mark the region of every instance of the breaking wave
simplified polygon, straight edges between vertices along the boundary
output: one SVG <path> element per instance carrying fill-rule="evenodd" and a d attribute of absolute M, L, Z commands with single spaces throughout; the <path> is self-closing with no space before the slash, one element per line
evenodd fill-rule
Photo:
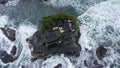
<path fill-rule="evenodd" d="M 119 5 L 120 7 L 120 1 L 118 0 L 114 0 L 110 1 L 107 1 L 99 4 L 93 7 L 92 7 L 86 12 L 82 15 L 78 17 L 78 21 L 79 20 L 81 24 L 80 29 L 82 31 L 80 31 L 82 35 L 81 36 L 80 41 L 82 48 L 83 52 L 85 49 L 85 48 L 90 49 L 88 50 L 95 49 L 99 46 L 101 45 L 107 48 L 108 48 L 107 56 L 102 60 L 106 63 L 107 63 L 106 67 L 105 68 L 109 67 L 108 68 L 112 67 L 119 68 L 120 60 L 120 54 L 119 50 L 120 50 L 119 48 L 120 44 L 119 45 L 120 39 L 120 11 Z"/>

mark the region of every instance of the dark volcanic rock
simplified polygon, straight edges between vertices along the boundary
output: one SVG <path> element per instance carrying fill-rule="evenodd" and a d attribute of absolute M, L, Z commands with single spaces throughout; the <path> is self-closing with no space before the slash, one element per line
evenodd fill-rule
<path fill-rule="evenodd" d="M 59 64 L 54 67 L 55 68 L 61 68 L 62 66 L 62 64 Z"/>
<path fill-rule="evenodd" d="M 87 62 L 88 61 L 84 60 L 84 65 L 87 66 L 88 66 Z"/>
<path fill-rule="evenodd" d="M 5 51 L 0 50 L 0 59 L 1 59 L 3 63 L 7 63 L 15 61 L 14 60 L 14 58 Z"/>
<path fill-rule="evenodd" d="M 35 32 L 32 37 L 31 37 L 25 40 L 31 45 L 32 45 L 33 49 L 33 52 L 32 50 L 31 55 L 35 58 L 41 58 L 45 59 L 52 56 L 52 55 L 56 55 L 65 54 L 65 56 L 77 56 L 75 57 L 79 56 L 81 48 L 79 43 L 78 42 L 79 39 L 81 34 L 80 35 L 79 29 L 79 25 L 77 29 L 77 26 L 78 24 L 71 19 L 55 19 L 57 20 L 52 20 L 54 21 L 50 23 L 52 24 L 48 27 L 44 28 L 44 30 L 45 31 L 41 32 L 42 31 L 41 29 Z M 49 22 L 43 22 L 48 24 L 43 24 L 47 26 L 48 26 Z M 58 14 L 58 16 L 61 16 L 61 14 Z M 49 16 L 47 17 L 51 19 L 51 17 Z M 73 18 L 72 16 L 71 18 Z M 46 17 L 45 18 L 46 20 Z"/>
<path fill-rule="evenodd" d="M 15 41 L 15 30 L 11 29 L 7 27 L 3 27 L 5 28 L 1 28 L 1 29 L 6 37 L 12 41 Z"/>
<path fill-rule="evenodd" d="M 3 63 L 9 63 L 14 61 L 18 59 L 22 51 L 23 47 L 20 45 L 19 47 L 18 45 L 18 50 L 17 54 L 13 56 L 13 55 L 7 53 L 6 51 L 0 50 L 0 59 L 1 59 Z M 15 53 L 16 49 L 15 45 L 13 48 L 14 51 L 15 49 L 15 51 L 12 52 L 11 50 L 11 52 L 15 54 L 16 52 Z"/>
<path fill-rule="evenodd" d="M 37 60 L 37 58 L 31 58 L 31 60 L 32 62 Z"/>
<path fill-rule="evenodd" d="M 98 61 L 95 59 L 93 62 L 93 64 L 98 65 Z"/>
<path fill-rule="evenodd" d="M 65 39 L 64 39 L 62 43 L 58 44 L 56 43 L 50 46 L 46 46 L 44 45 L 46 44 L 41 41 L 39 40 L 41 40 L 40 35 L 41 34 L 37 31 L 38 32 L 35 32 L 32 38 L 33 39 L 28 41 L 31 42 L 32 46 L 33 46 L 33 50 L 32 55 L 34 58 L 39 57 L 43 58 L 44 59 L 50 57 L 50 56 L 58 54 L 58 55 L 62 53 L 63 53 L 68 56 L 72 56 L 75 55 L 76 57 L 79 56 L 79 55 L 81 48 L 79 44 L 78 46 L 78 38 L 81 36 L 79 34 L 81 33 L 77 32 L 75 33 L 77 37 L 76 40 L 75 38 L 73 43 L 72 39 L 67 39 L 69 40 Z"/>
<path fill-rule="evenodd" d="M 99 59 L 105 58 L 103 57 L 106 55 L 107 49 L 102 46 L 99 46 L 96 51 L 96 53 Z"/>
<path fill-rule="evenodd" d="M 14 46 L 13 47 L 11 51 L 11 54 L 14 55 L 16 54 L 17 48 L 18 47 Z"/>
<path fill-rule="evenodd" d="M 26 67 L 22 65 L 22 68 L 24 68 Z"/>
<path fill-rule="evenodd" d="M 0 4 L 5 4 L 10 0 L 0 0 Z"/>

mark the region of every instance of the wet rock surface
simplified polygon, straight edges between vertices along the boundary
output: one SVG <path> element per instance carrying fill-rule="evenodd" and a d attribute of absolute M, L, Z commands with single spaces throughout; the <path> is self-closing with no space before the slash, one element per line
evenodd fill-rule
<path fill-rule="evenodd" d="M 49 46 L 45 46 L 45 44 L 44 42 L 42 46 L 41 44 L 40 33 L 38 31 L 35 33 L 34 34 L 31 41 L 31 39 L 29 39 L 29 43 L 31 43 L 30 46 L 32 43 L 33 50 L 32 55 L 34 58 L 38 57 L 45 58 L 43 59 L 50 57 L 50 56 L 58 54 L 58 55 L 63 53 L 67 56 L 71 56 L 76 55 L 74 56 L 79 56 L 80 49 L 80 45 L 77 45 L 79 43 L 76 41 L 79 41 L 76 39 L 77 40 L 74 42 L 73 43 L 72 39 L 65 40 L 60 44 L 59 45 L 56 43 L 53 45 Z M 79 32 L 75 33 L 78 37 L 77 38 L 79 38 Z M 76 44 L 76 42 L 78 43 Z"/>
<path fill-rule="evenodd" d="M 96 58 L 91 56 L 90 58 L 92 58 L 88 60 L 84 60 L 84 65 L 88 68 L 103 68 L 105 64 L 106 63 L 103 64 L 99 63 L 97 59 Z"/>
<path fill-rule="evenodd" d="M 98 65 L 98 61 L 95 59 L 93 62 L 93 64 Z"/>
<path fill-rule="evenodd" d="M 6 64 L 12 62 L 13 62 L 18 59 L 21 53 L 23 48 L 21 44 L 20 46 L 19 44 L 18 49 L 18 51 L 16 45 L 15 47 L 14 45 L 11 51 L 11 54 L 8 54 L 7 51 L 1 50 L 0 51 L 0 58 L 2 62 Z"/>
<path fill-rule="evenodd" d="M 14 41 L 15 41 L 16 37 L 15 39 L 15 33 L 16 31 L 7 27 L 3 27 L 5 28 L 1 28 L 1 29 L 3 33 L 9 40 Z"/>
<path fill-rule="evenodd" d="M 33 36 L 25 40 L 33 47 L 33 52 L 32 50 L 31 54 L 33 57 L 34 58 L 41 58 L 45 59 L 54 55 L 66 54 L 64 55 L 67 56 L 74 56 L 78 57 L 81 49 L 80 44 L 78 42 L 79 39 L 81 34 L 80 35 L 79 28 L 77 30 L 76 27 L 71 24 L 73 22 L 70 20 L 58 20 L 53 22 L 51 27 L 45 29 L 44 33 L 42 34 L 42 38 L 41 36 L 41 32 L 40 34 L 39 30 L 34 33 Z"/>
<path fill-rule="evenodd" d="M 33 35 L 33 39 L 31 41 L 34 51 L 33 50 L 32 55 L 35 57 L 39 56 L 40 57 L 47 57 L 57 54 L 65 53 L 67 55 L 74 55 L 79 56 L 80 49 L 80 45 L 79 45 L 75 47 L 71 40 L 73 39 L 64 40 L 64 42 L 63 43 L 59 45 L 57 44 L 50 46 L 46 47 L 44 42 L 43 45 L 39 45 L 41 44 L 41 41 L 38 40 L 40 40 L 40 36 L 38 35 L 40 35 L 38 31 Z M 40 52 L 41 51 L 43 52 Z"/>
<path fill-rule="evenodd" d="M 86 60 L 84 60 L 84 64 L 87 68 L 88 65 Z"/>
<path fill-rule="evenodd" d="M 107 50 L 107 49 L 102 46 L 99 46 L 96 51 L 96 53 L 98 57 L 98 59 L 102 60 L 106 54 Z"/>
<path fill-rule="evenodd" d="M 62 68 L 62 64 L 59 64 L 54 67 L 55 68 Z"/>
<path fill-rule="evenodd" d="M 13 46 L 11 52 L 9 52 L 13 55 L 15 55 L 17 50 L 17 47 L 15 46 Z"/>
<path fill-rule="evenodd" d="M 13 56 L 10 55 L 5 51 L 0 50 L 0 58 L 4 64 L 5 63 L 13 62 L 14 60 Z"/>

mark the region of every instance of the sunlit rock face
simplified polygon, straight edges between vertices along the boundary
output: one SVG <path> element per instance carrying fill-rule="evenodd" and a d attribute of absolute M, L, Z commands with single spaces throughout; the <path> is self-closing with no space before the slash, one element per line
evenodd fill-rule
<path fill-rule="evenodd" d="M 99 46 L 96 51 L 96 53 L 99 59 L 103 59 L 106 54 L 107 50 L 107 49 L 102 46 Z"/>

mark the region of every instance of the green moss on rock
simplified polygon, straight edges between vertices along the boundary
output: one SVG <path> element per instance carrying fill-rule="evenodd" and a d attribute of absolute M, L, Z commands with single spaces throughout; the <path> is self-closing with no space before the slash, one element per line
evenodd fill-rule
<path fill-rule="evenodd" d="M 68 14 L 62 13 L 58 13 L 60 14 L 51 14 L 53 15 L 43 17 L 40 21 L 40 26 L 39 31 L 41 34 L 41 36 L 44 32 L 44 30 L 52 25 L 52 22 L 59 20 L 63 20 L 61 21 L 67 20 L 71 20 L 71 24 L 73 25 L 76 30 L 79 30 L 79 26 L 77 22 L 76 23 L 76 18 L 73 16 Z"/>

